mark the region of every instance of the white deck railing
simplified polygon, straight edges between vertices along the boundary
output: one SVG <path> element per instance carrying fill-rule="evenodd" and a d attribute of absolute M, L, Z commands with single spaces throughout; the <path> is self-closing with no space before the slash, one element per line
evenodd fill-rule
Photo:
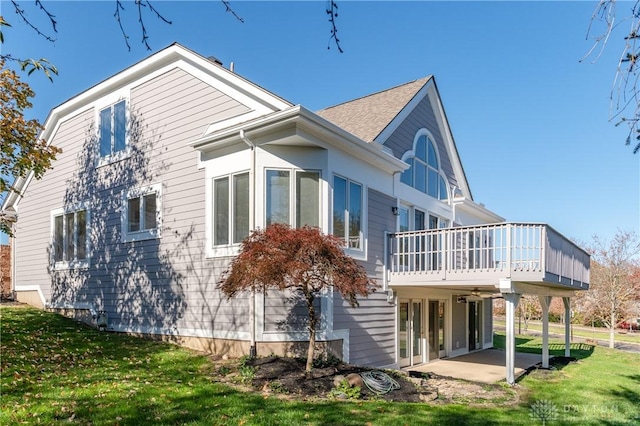
<path fill-rule="evenodd" d="M 589 254 L 546 224 L 509 223 L 494 224 L 396 233 L 390 235 L 389 248 L 389 271 L 396 280 L 402 280 L 401 276 L 413 276 L 409 281 L 428 280 L 454 280 L 475 278 L 480 279 L 508 278 L 526 281 L 543 281 L 583 288 L 588 287 L 589 277 Z"/>

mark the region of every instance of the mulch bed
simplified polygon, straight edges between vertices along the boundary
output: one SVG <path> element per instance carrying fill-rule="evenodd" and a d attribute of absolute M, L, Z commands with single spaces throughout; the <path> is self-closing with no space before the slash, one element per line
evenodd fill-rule
<path fill-rule="evenodd" d="M 282 398 L 302 400 L 342 399 L 332 393 L 340 379 L 354 373 L 359 374 L 381 370 L 347 364 L 338 361 L 328 362 L 315 366 L 308 377 L 305 372 L 306 359 L 274 356 L 239 361 L 231 360 L 217 369 L 218 379 L 226 383 L 249 391 Z M 503 406 L 518 403 L 518 392 L 496 384 L 490 385 L 471 382 L 424 373 L 384 370 L 383 372 L 397 382 L 399 388 L 381 395 L 375 393 L 365 385 L 361 386 L 360 400 L 382 400 L 400 402 L 440 404 L 453 403 L 463 403 L 471 405 L 499 404 Z M 253 373 L 250 380 L 241 381 L 241 368 L 250 368 Z"/>

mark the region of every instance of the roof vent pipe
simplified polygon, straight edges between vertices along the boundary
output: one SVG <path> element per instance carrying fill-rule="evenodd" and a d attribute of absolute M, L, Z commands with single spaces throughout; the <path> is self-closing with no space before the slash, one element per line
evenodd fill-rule
<path fill-rule="evenodd" d="M 234 72 L 234 62 L 230 62 L 229 70 L 232 72 Z"/>

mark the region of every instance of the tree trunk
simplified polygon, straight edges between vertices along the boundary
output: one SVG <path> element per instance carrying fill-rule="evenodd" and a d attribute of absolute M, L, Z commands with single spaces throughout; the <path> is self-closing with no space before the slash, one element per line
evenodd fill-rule
<path fill-rule="evenodd" d="M 316 333 L 316 324 L 317 320 L 315 314 L 315 310 L 313 304 L 314 299 L 313 295 L 307 295 L 307 305 L 309 316 L 309 343 L 307 359 L 305 371 L 307 376 L 311 376 L 310 375 L 313 365 L 314 354 Z"/>
<path fill-rule="evenodd" d="M 616 319 L 615 311 L 612 311 L 611 314 L 611 320 L 610 318 L 611 325 L 609 330 L 610 334 L 609 339 L 609 348 L 615 348 L 614 339 L 616 322 L 615 317 Z"/>

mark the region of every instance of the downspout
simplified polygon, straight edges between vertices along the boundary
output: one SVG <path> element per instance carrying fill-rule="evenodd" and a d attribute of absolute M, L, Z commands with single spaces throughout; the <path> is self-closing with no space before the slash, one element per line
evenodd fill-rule
<path fill-rule="evenodd" d="M 244 129 L 240 129 L 239 136 L 242 141 L 250 147 L 251 151 L 251 161 L 250 170 L 251 182 L 250 189 L 251 193 L 249 211 L 249 226 L 250 230 L 255 230 L 255 208 L 256 186 L 256 176 L 255 172 L 256 166 L 256 146 L 246 135 Z M 250 300 L 250 357 L 257 357 L 256 338 L 256 296 L 255 289 L 253 289 Z"/>

